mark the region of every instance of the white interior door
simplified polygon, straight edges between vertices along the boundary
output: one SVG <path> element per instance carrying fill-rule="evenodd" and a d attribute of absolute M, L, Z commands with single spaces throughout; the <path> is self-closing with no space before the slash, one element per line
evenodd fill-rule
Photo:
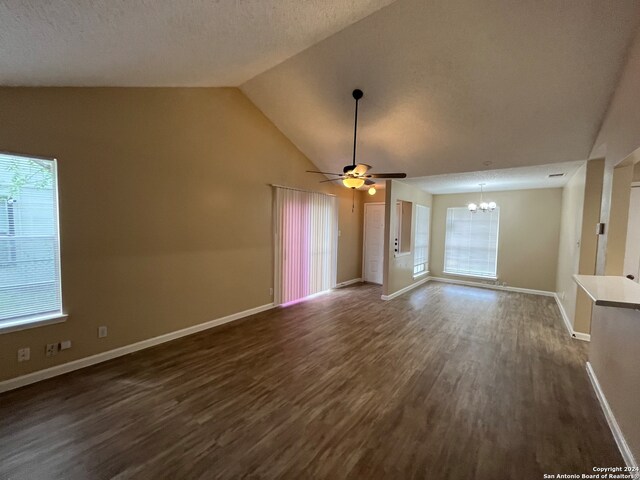
<path fill-rule="evenodd" d="M 638 282 L 640 275 L 640 185 L 635 186 L 631 188 L 629 211 L 626 246 L 624 264 L 624 275 L 634 275 L 634 281 Z"/>
<path fill-rule="evenodd" d="M 363 280 L 369 282 L 383 284 L 384 231 L 385 221 L 385 204 L 379 204 L 365 203 L 364 228 Z"/>

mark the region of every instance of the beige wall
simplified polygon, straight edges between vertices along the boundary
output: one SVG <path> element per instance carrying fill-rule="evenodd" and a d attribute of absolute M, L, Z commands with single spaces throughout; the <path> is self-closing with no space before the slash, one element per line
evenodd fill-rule
<path fill-rule="evenodd" d="M 385 197 L 386 206 L 385 211 L 385 243 L 383 285 L 383 295 L 390 295 L 419 281 L 419 279 L 413 279 L 414 253 L 413 243 L 415 232 L 415 226 L 416 204 L 431 207 L 432 203 L 432 195 L 407 184 L 394 180 L 386 182 Z M 397 220 L 397 212 L 395 206 L 397 200 L 403 200 L 414 204 L 412 211 L 413 220 L 411 224 L 411 248 L 409 254 L 399 256 L 395 256 L 393 239 L 395 238 L 394 230 Z"/>
<path fill-rule="evenodd" d="M 640 370 L 638 366 L 638 339 L 640 339 L 640 312 L 630 309 L 594 306 L 593 326 L 589 348 L 589 360 L 615 418 L 635 459 L 640 458 L 640 380 Z"/>
<path fill-rule="evenodd" d="M 562 190 L 562 199 L 561 220 L 556 281 L 556 293 L 572 325 L 574 321 L 578 287 L 572 276 L 579 272 L 580 248 L 587 166 L 585 162 L 573 175 Z"/>
<path fill-rule="evenodd" d="M 589 359 L 598 378 L 605 396 L 635 458 L 640 458 L 640 402 L 638 402 L 640 379 L 637 366 L 638 352 L 637 346 L 640 341 L 640 315 L 637 311 L 600 307 L 595 307 L 589 354 Z M 629 50 L 629 57 L 590 156 L 592 158 L 605 157 L 607 174 L 601 202 L 600 217 L 603 223 L 615 222 L 615 194 L 613 186 L 613 168 L 639 151 L 640 143 L 640 63 L 640 30 Z M 607 235 L 600 238 L 597 261 L 597 273 L 603 274 L 607 266 L 608 246 L 609 239 Z"/>
<path fill-rule="evenodd" d="M 629 209 L 631 182 L 632 184 L 634 164 L 630 164 L 625 166 L 619 166 L 613 169 L 613 174 L 611 200 L 611 207 L 609 219 L 607 246 L 605 260 L 605 275 L 623 275 Z"/>
<path fill-rule="evenodd" d="M 61 246 L 64 307 L 70 318 L 64 323 L 0 335 L 0 380 L 10 378 L 136 342 L 272 302 L 269 289 L 273 284 L 271 203 L 271 183 L 340 194 L 338 282 L 361 277 L 362 195 L 357 194 L 355 214 L 351 212 L 352 195 L 347 189 L 318 183 L 322 177 L 304 172 L 314 166 L 238 89 L 45 88 L 41 89 L 1 88 L 0 93 L 0 150 L 57 157 L 59 170 Z M 69 339 L 74 346 L 52 358 L 44 358 L 45 344 Z M 17 348 L 31 346 L 31 361 L 16 363 Z M 97 326 L 108 325 L 109 337 L 98 340 Z"/>
<path fill-rule="evenodd" d="M 632 181 L 635 182 L 640 182 L 640 162 L 638 162 L 634 164 L 633 177 Z"/>
<path fill-rule="evenodd" d="M 606 154 L 607 165 L 616 166 L 640 146 L 640 90 L 638 86 L 640 82 L 640 29 L 629 49 L 628 58 L 610 105 L 608 109 L 603 123 L 599 131 L 591 153 L 590 158 L 597 158 Z"/>
<path fill-rule="evenodd" d="M 640 29 L 629 48 L 627 61 L 618 84 L 591 152 L 590 159 L 605 157 L 605 172 L 603 180 L 603 191 L 601 203 L 600 221 L 608 225 L 610 221 L 611 205 L 613 190 L 613 169 L 640 148 L 640 90 L 638 86 L 640 82 Z M 608 228 L 606 232 L 599 240 L 596 272 L 600 274 L 605 274 L 608 237 Z"/>
<path fill-rule="evenodd" d="M 485 193 L 485 199 L 495 201 L 500 208 L 500 218 L 498 248 L 498 282 L 508 286 L 553 292 L 556 290 L 556 273 L 562 199 L 562 188 L 549 189 L 509 191 Z M 461 207 L 478 200 L 479 193 L 464 193 L 466 194 L 433 195 L 431 247 L 430 262 L 432 276 L 462 279 L 458 276 L 448 276 L 443 272 L 446 225 L 446 212 L 448 207 Z"/>
<path fill-rule="evenodd" d="M 596 226 L 600 219 L 602 194 L 603 190 L 604 159 L 588 160 L 586 173 L 584 198 L 579 267 L 579 274 L 592 275 L 596 273 L 596 260 L 599 237 L 596 233 Z M 573 324 L 576 332 L 590 334 L 591 323 L 592 301 L 582 289 L 578 289 L 575 311 L 575 316 Z"/>

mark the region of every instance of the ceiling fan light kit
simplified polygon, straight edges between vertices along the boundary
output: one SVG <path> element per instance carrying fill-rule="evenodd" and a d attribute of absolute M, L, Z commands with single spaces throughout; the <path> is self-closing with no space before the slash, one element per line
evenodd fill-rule
<path fill-rule="evenodd" d="M 342 180 L 343 183 L 346 187 L 355 189 L 360 187 L 364 185 L 365 181 L 363 178 L 352 177 L 348 177 Z"/>
<path fill-rule="evenodd" d="M 367 172 L 372 168 L 370 165 L 360 163 L 356 164 L 357 133 L 358 119 L 358 102 L 363 96 L 363 92 L 359 88 L 352 91 L 352 95 L 355 100 L 354 130 L 353 153 L 352 164 L 344 166 L 342 173 L 334 173 L 315 171 L 306 171 L 310 173 L 319 173 L 336 177 L 321 182 L 330 182 L 340 180 L 345 187 L 355 190 L 365 186 L 370 196 L 376 193 L 374 178 L 384 179 L 391 178 L 406 178 L 406 173 L 390 173 L 372 174 Z"/>
<path fill-rule="evenodd" d="M 468 210 L 473 213 L 476 213 L 477 211 L 488 212 L 495 210 L 497 206 L 496 202 L 490 201 L 492 202 L 485 202 L 483 198 L 483 190 L 484 182 L 480 184 L 481 194 L 480 199 L 480 203 L 478 204 L 472 202 L 467 205 Z"/>

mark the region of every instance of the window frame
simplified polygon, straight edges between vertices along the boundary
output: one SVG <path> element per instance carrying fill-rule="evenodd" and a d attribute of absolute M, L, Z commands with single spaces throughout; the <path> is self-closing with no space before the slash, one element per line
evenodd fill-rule
<path fill-rule="evenodd" d="M 59 214 L 59 196 L 58 163 L 56 157 L 46 157 L 12 152 L 0 151 L 0 154 L 23 159 L 41 162 L 50 162 L 52 166 L 53 204 L 53 216 L 52 220 L 54 226 L 55 240 L 53 261 L 58 283 L 57 288 L 60 301 L 60 307 L 58 311 L 23 316 L 2 320 L 0 320 L 0 335 L 21 330 L 33 328 L 46 325 L 65 322 L 68 316 L 64 309 L 64 301 L 62 289 L 61 244 Z M 12 213 L 13 221 L 13 232 L 9 231 L 7 237 L 15 236 L 16 225 L 15 224 L 16 213 L 14 209 Z M 8 200 L 12 197 L 7 197 L 7 214 L 9 214 L 9 208 Z"/>
<path fill-rule="evenodd" d="M 413 248 L 414 254 L 413 279 L 429 274 L 430 247 L 431 225 L 431 207 L 429 206 L 419 204 L 415 204 L 415 216 L 414 237 Z M 416 254 L 418 247 L 417 239 L 419 222 L 418 219 L 420 209 L 425 209 L 427 217 L 427 231 L 426 254 L 425 261 L 420 263 L 416 263 Z"/>

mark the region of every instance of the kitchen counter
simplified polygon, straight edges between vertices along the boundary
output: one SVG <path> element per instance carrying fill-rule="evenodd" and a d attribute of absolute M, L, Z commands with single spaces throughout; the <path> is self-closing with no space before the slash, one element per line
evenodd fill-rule
<path fill-rule="evenodd" d="M 640 284 L 621 276 L 604 276 L 582 275 L 573 275 L 576 282 L 598 306 L 604 306 L 640 310 Z"/>

